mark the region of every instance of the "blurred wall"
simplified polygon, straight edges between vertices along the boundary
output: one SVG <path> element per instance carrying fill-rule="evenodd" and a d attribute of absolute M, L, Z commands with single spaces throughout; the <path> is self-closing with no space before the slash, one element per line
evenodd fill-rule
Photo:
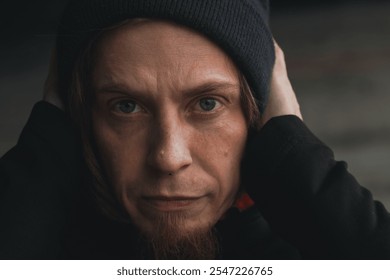
<path fill-rule="evenodd" d="M 305 122 L 317 134 L 319 138 L 332 147 L 337 159 L 347 161 L 351 171 L 363 185 L 367 187 L 390 209 L 390 122 L 390 93 L 390 4 L 386 1 L 373 0 L 367 1 L 331 1 L 301 0 L 293 1 L 271 0 L 272 11 L 271 24 L 275 37 L 285 51 L 290 77 L 300 102 Z M 3 3 L 0 13 L 1 22 L 0 67 L 0 157 L 14 145 L 34 103 L 41 98 L 41 91 L 45 79 L 50 50 L 53 45 L 58 18 L 66 1 L 35 0 Z"/>
<path fill-rule="evenodd" d="M 274 35 L 285 52 L 290 77 L 300 103 L 305 122 L 319 138 L 333 149 L 337 160 L 344 160 L 349 164 L 349 168 L 361 184 L 367 187 L 374 193 L 374 197 L 382 201 L 390 210 L 390 41 L 390 2 L 373 2 L 367 3 L 348 2 L 343 4 L 318 8 L 314 5 L 307 9 L 285 9 L 273 15 L 272 24 Z"/>

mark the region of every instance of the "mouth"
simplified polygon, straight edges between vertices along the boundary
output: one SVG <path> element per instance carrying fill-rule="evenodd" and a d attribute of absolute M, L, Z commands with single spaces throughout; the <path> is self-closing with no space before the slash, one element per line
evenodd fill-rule
<path fill-rule="evenodd" d="M 156 210 L 164 212 L 177 211 L 187 210 L 192 208 L 196 208 L 200 204 L 201 204 L 205 197 L 203 196 L 196 197 L 190 196 L 146 196 L 142 198 L 146 204 Z"/>

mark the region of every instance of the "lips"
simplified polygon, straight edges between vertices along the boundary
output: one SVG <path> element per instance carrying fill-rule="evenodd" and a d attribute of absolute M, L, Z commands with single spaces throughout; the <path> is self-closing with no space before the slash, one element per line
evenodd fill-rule
<path fill-rule="evenodd" d="M 145 202 L 145 203 L 157 210 L 165 212 L 168 211 L 178 211 L 193 208 L 191 207 L 196 207 L 196 205 L 200 203 L 204 197 L 202 196 L 198 197 L 180 196 L 147 196 L 142 198 Z"/>

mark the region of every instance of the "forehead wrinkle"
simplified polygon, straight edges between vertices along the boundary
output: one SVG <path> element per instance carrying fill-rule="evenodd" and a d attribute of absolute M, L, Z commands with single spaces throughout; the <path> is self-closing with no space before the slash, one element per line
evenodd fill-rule
<path fill-rule="evenodd" d="M 108 74 L 106 73 L 103 79 L 100 80 L 95 88 L 95 93 L 114 93 L 114 92 L 140 99 L 145 100 L 143 101 L 150 100 L 160 93 L 155 91 L 155 78 L 151 75 L 146 73 L 135 75 L 133 73 L 126 76 L 117 75 L 113 73 Z"/>
<path fill-rule="evenodd" d="M 147 91 L 161 94 L 165 92 L 169 92 L 173 93 L 186 91 L 188 87 L 193 87 L 197 84 L 203 83 L 208 80 L 219 78 L 232 80 L 236 73 L 235 67 L 224 52 L 211 42 L 191 31 L 182 28 L 178 29 L 166 24 L 158 26 L 152 23 L 144 23 L 137 27 L 148 25 L 150 29 L 163 30 L 167 33 L 157 31 L 157 35 L 152 36 L 150 32 L 139 34 L 131 32 L 138 28 L 125 27 L 123 30 L 130 39 L 127 43 L 131 42 L 127 51 L 122 48 L 120 53 L 116 56 L 114 60 L 109 59 L 112 55 L 106 56 L 106 62 L 110 76 L 104 73 L 106 79 L 112 83 L 128 84 L 134 87 L 139 87 L 139 91 Z M 217 66 L 208 63 L 210 56 L 216 56 L 220 58 Z M 121 45 L 121 38 L 115 37 L 111 44 Z M 199 41 L 201 46 L 205 46 L 205 50 L 201 47 L 194 47 L 194 44 Z M 136 56 L 132 55 L 134 50 L 137 54 Z M 122 54 L 125 58 L 125 62 L 121 58 Z M 131 63 L 131 70 L 127 69 Z M 126 39 L 123 44 L 126 45 Z"/>
<path fill-rule="evenodd" d="M 182 63 L 176 63 L 163 67 L 154 69 L 154 73 L 147 72 L 150 76 L 149 83 L 148 85 L 150 90 L 160 95 L 169 96 L 173 99 L 180 100 L 185 97 L 211 92 L 222 91 L 228 91 L 231 93 L 239 90 L 239 82 L 234 75 L 236 74 L 235 69 L 229 69 L 231 65 L 222 71 L 218 68 L 209 67 L 202 65 L 196 60 L 193 60 L 191 66 L 188 65 L 191 61 L 185 65 Z M 155 83 L 150 83 L 152 81 Z"/>
<path fill-rule="evenodd" d="M 120 67 L 113 71 L 105 71 L 103 75 L 98 81 L 96 90 L 101 91 L 108 89 L 107 91 L 112 91 L 149 94 L 150 96 L 157 95 L 160 97 L 170 97 L 176 100 L 180 100 L 185 97 L 191 96 L 208 92 L 227 90 L 232 91 L 239 88 L 238 81 L 232 77 L 229 67 L 225 67 L 228 72 L 222 71 L 218 68 L 206 67 L 199 64 L 195 59 L 191 66 L 176 62 L 164 67 L 133 67 L 131 72 L 122 71 Z"/>

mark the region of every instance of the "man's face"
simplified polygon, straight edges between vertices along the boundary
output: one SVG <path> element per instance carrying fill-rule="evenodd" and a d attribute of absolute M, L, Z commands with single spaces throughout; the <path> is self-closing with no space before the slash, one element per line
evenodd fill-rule
<path fill-rule="evenodd" d="M 175 219 L 180 231 L 187 233 L 211 228 L 233 203 L 240 184 L 239 175 L 240 164 L 247 135 L 247 126 L 240 102 L 240 88 L 237 70 L 229 58 L 214 44 L 204 37 L 186 28 L 165 22 L 142 20 L 135 23 L 129 23 L 109 32 L 99 41 L 92 79 L 96 99 L 93 108 L 93 129 L 100 157 L 111 184 L 119 201 L 126 210 L 134 224 L 145 234 L 153 236 L 156 223 L 168 216 Z"/>

